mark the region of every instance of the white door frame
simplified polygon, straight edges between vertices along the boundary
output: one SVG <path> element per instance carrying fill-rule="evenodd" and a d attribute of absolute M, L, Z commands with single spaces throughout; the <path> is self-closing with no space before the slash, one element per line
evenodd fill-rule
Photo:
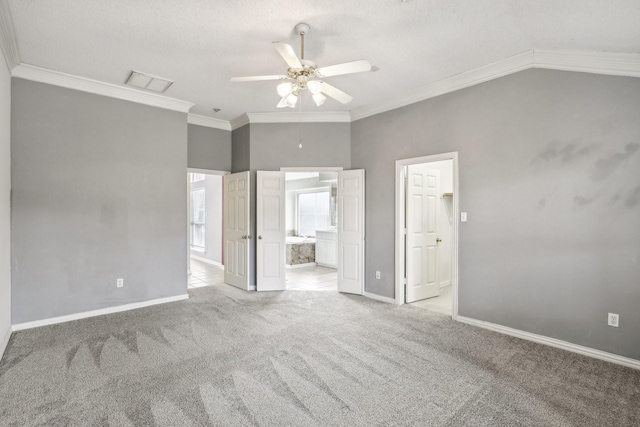
<path fill-rule="evenodd" d="M 452 160 L 453 172 L 453 250 L 451 267 L 452 271 L 452 319 L 456 320 L 458 313 L 458 245 L 459 207 L 459 184 L 458 161 L 458 152 L 445 153 L 399 160 L 395 161 L 395 205 L 396 209 L 395 220 L 395 303 L 401 305 L 405 303 L 405 247 L 404 226 L 406 194 L 405 189 L 405 166 L 447 160 Z"/>
<path fill-rule="evenodd" d="M 190 197 L 191 183 L 189 178 L 189 174 L 194 173 L 200 173 L 214 175 L 219 175 L 223 176 L 231 173 L 227 171 L 212 170 L 195 168 L 187 168 L 187 275 L 191 275 L 191 266 L 190 229 L 189 219 L 190 213 Z M 223 224 L 223 230 L 224 228 L 224 222 Z"/>
<path fill-rule="evenodd" d="M 281 167 L 279 171 L 286 172 L 338 172 L 343 171 L 343 167 Z"/>

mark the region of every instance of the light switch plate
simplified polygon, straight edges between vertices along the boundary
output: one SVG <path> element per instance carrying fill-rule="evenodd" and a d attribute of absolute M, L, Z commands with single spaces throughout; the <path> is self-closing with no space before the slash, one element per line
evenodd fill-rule
<path fill-rule="evenodd" d="M 467 222 L 467 212 L 461 212 L 461 222 Z"/>

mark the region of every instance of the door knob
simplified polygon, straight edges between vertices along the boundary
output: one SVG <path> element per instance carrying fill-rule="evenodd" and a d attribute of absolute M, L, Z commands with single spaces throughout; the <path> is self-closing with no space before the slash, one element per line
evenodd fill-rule
<path fill-rule="evenodd" d="M 246 239 L 246 235 L 244 235 L 243 234 L 242 239 Z"/>
<path fill-rule="evenodd" d="M 442 241 L 442 239 L 438 238 L 436 238 L 436 243 L 438 243 Z"/>
<path fill-rule="evenodd" d="M 260 235 L 259 234 L 258 239 L 262 239 L 264 238 Z"/>

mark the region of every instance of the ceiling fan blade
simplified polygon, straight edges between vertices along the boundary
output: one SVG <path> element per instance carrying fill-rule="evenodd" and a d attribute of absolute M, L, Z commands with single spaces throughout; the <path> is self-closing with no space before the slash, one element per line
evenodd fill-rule
<path fill-rule="evenodd" d="M 320 68 L 316 70 L 322 77 L 327 77 L 346 74 L 362 72 L 371 71 L 371 64 L 366 60 L 358 60 L 354 61 Z"/>
<path fill-rule="evenodd" d="M 256 76 L 238 77 L 234 77 L 229 80 L 232 82 L 239 82 L 260 81 L 273 80 L 286 79 L 287 77 L 288 76 L 278 75 L 264 75 L 262 76 Z"/>
<path fill-rule="evenodd" d="M 278 42 L 273 42 L 274 46 L 278 52 L 287 63 L 290 68 L 301 69 L 303 68 L 302 64 L 294 52 L 293 48 L 290 45 Z"/>
<path fill-rule="evenodd" d="M 342 103 L 345 104 L 349 103 L 353 98 L 353 97 L 342 91 L 330 85 L 325 82 L 322 82 L 322 93 L 332 98 L 333 98 Z"/>

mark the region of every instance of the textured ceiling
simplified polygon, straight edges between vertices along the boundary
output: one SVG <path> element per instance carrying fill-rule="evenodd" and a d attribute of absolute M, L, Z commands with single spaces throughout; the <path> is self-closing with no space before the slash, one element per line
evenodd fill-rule
<path fill-rule="evenodd" d="M 381 71 L 328 78 L 328 82 L 355 97 L 351 104 L 343 105 L 329 98 L 322 107 L 315 107 L 308 98 L 304 99 L 303 111 L 347 111 L 392 100 L 441 79 L 535 48 L 640 53 L 640 0 L 407 0 L 237 0 L 233 1 L 189 0 L 100 0 L 9 0 L 21 62 L 110 83 L 123 85 L 132 69 L 175 80 L 165 95 L 195 103 L 192 113 L 229 120 L 247 112 L 275 112 L 278 99 L 275 89 L 276 81 L 229 83 L 229 77 L 285 73 L 286 65 L 270 43 L 274 41 L 289 42 L 299 54 L 299 39 L 292 29 L 299 22 L 307 22 L 312 28 L 306 38 L 306 57 L 323 66 L 359 59 L 367 59 Z M 215 115 L 211 110 L 217 107 L 223 110 Z"/>

